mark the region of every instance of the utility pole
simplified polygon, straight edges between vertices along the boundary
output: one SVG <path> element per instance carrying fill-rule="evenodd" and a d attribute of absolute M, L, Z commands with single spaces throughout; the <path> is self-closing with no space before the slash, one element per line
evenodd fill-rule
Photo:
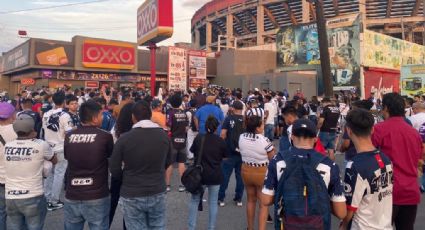
<path fill-rule="evenodd" d="M 325 96 L 328 97 L 333 97 L 333 83 L 330 66 L 330 60 L 328 46 L 328 42 L 326 26 L 326 22 L 324 14 L 323 4 L 323 0 L 308 0 L 315 3 L 316 16 L 318 35 L 319 41 L 320 57 L 322 74 L 324 86 Z"/>

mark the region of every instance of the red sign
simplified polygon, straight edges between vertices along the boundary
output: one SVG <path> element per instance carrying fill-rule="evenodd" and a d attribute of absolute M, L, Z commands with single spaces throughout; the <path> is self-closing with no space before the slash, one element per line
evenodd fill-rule
<path fill-rule="evenodd" d="M 172 36 L 173 32 L 173 0 L 147 0 L 138 8 L 137 17 L 137 37 L 138 45 L 148 45 L 151 43 L 157 43 L 168 38 Z"/>
<path fill-rule="evenodd" d="M 86 81 L 85 84 L 85 88 L 88 88 L 95 89 L 99 88 L 99 82 L 95 81 Z"/>
<path fill-rule="evenodd" d="M 135 48 L 132 44 L 128 43 L 106 41 L 87 39 L 83 42 L 82 58 L 82 62 L 84 67 L 98 68 L 119 69 L 133 69 L 135 65 Z"/>
<path fill-rule="evenodd" d="M 23 78 L 25 79 L 21 79 L 21 84 L 24 85 L 35 85 L 35 80 L 31 78 Z"/>
<path fill-rule="evenodd" d="M 375 70 L 370 68 L 370 69 L 364 72 L 365 90 L 365 98 L 369 98 L 372 92 L 374 93 L 375 97 L 381 99 L 381 95 L 392 92 L 399 92 L 400 77 L 399 73 L 392 71 L 388 71 L 390 72 Z"/>

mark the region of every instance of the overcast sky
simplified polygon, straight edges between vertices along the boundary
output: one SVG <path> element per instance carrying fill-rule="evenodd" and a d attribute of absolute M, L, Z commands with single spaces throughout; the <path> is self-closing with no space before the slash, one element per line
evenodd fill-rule
<path fill-rule="evenodd" d="M 136 42 L 136 15 L 137 9 L 145 0 L 111 0 L 101 1 L 94 3 L 39 10 L 33 9 L 69 4 L 96 1 L 94 0 L 0 0 L 0 54 L 9 50 L 26 40 L 23 38 L 19 38 L 17 34 L 18 30 L 26 30 L 30 37 L 70 41 L 73 36 L 78 35 L 127 41 Z M 210 0 L 173 0 L 174 6 L 174 34 L 172 38 L 159 45 L 171 45 L 177 42 L 190 42 L 191 38 L 190 29 L 190 20 L 196 10 Z M 32 9 L 28 11 L 16 12 L 10 12 L 29 9 Z"/>

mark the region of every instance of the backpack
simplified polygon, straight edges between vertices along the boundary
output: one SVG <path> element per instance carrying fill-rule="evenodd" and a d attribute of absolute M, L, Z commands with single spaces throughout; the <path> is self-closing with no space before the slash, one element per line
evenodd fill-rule
<path fill-rule="evenodd" d="M 323 161 L 326 157 L 320 155 L 314 151 L 309 151 L 304 158 L 291 153 L 290 149 L 281 153 L 286 164 L 286 168 L 282 174 L 278 184 L 275 196 L 275 229 L 280 230 L 282 226 L 286 230 L 304 230 L 302 229 L 317 230 L 330 229 L 331 214 L 330 200 L 328 190 L 322 177 L 316 169 L 319 163 Z"/>
<path fill-rule="evenodd" d="M 205 135 L 202 135 L 202 137 L 197 159 L 196 164 L 189 166 L 184 172 L 181 178 L 181 182 L 185 187 L 186 191 L 187 191 L 193 194 L 199 194 L 203 193 L 202 178 L 202 174 L 203 170 L 202 165 L 201 165 L 205 139 Z M 201 201 L 202 203 L 202 198 Z"/>
<path fill-rule="evenodd" d="M 63 111 L 59 111 L 61 112 L 54 113 L 49 116 L 47 123 L 47 128 L 55 132 L 57 132 L 59 129 L 59 121 L 60 117 L 63 113 Z"/>
<path fill-rule="evenodd" d="M 239 152 L 239 139 L 241 134 L 244 133 L 244 126 L 243 117 L 242 117 L 239 119 L 236 115 L 232 115 L 228 118 L 230 118 L 230 122 L 231 128 L 228 132 L 229 136 L 228 134 L 226 140 L 227 145 L 232 152 Z"/>

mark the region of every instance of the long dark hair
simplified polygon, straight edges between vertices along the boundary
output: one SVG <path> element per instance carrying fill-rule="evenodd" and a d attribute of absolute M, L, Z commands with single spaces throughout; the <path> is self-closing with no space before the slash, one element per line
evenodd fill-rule
<path fill-rule="evenodd" d="M 132 109 L 135 103 L 132 103 L 132 102 L 123 106 L 120 112 L 116 122 L 115 131 L 116 137 L 118 138 L 123 134 L 126 132 L 130 131 L 133 125 L 132 116 Z"/>
<path fill-rule="evenodd" d="M 219 123 L 215 117 L 210 115 L 207 119 L 205 125 L 206 132 L 212 134 L 210 133 L 215 133 L 219 125 Z"/>

